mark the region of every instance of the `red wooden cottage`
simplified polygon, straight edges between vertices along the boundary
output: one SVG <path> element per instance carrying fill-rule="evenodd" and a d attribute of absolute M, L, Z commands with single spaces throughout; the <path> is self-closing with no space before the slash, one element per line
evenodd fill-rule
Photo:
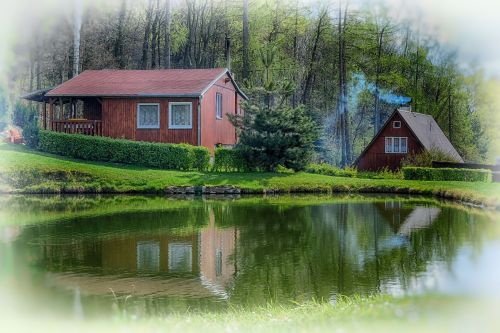
<path fill-rule="evenodd" d="M 26 95 L 24 99 L 43 102 L 42 124 L 43 128 L 60 132 L 96 135 L 133 140 L 172 143 L 185 143 L 204 146 L 212 150 L 216 145 L 231 146 L 237 142 L 237 133 L 226 115 L 241 113 L 240 102 L 247 97 L 239 88 L 228 70 L 224 68 L 210 69 L 127 70 L 88 70 L 52 89 L 43 90 Z"/>
<path fill-rule="evenodd" d="M 462 158 L 445 135 L 432 116 L 400 109 L 397 109 L 389 118 L 378 133 L 353 164 L 360 170 L 367 171 L 376 171 L 386 167 L 393 171 L 400 168 L 401 160 L 408 154 L 421 152 L 425 150 L 437 149 L 451 156 L 459 162 L 464 162 Z"/>

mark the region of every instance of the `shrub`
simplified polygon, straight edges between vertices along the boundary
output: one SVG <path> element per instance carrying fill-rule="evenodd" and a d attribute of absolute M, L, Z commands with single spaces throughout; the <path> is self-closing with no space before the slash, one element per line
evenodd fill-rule
<path fill-rule="evenodd" d="M 320 164 L 309 164 L 307 168 L 306 167 L 306 172 L 327 175 L 331 176 L 346 177 L 351 177 L 353 178 L 357 176 L 357 169 L 353 168 L 349 168 L 341 169 L 333 166 L 326 163 L 322 163 Z"/>
<path fill-rule="evenodd" d="M 193 146 L 191 151 L 193 155 L 193 168 L 200 171 L 207 171 L 210 165 L 210 155 L 209 150 L 205 147 L 197 146 Z"/>
<path fill-rule="evenodd" d="M 213 170 L 221 172 L 242 172 L 250 170 L 244 158 L 242 152 L 238 149 L 217 148 L 215 149 Z"/>
<path fill-rule="evenodd" d="M 433 148 L 434 149 L 427 150 L 417 153 L 409 154 L 402 160 L 401 164 L 402 166 L 427 167 L 432 167 L 432 161 L 448 162 L 452 162 L 456 163 L 460 162 L 448 154 L 440 150 Z"/>
<path fill-rule="evenodd" d="M 208 169 L 209 157 L 208 149 L 201 147 L 197 147 L 185 144 L 169 144 L 144 142 L 74 134 L 68 134 L 42 130 L 40 132 L 38 148 L 43 151 L 50 153 L 81 159 L 99 161 L 133 164 L 165 169 L 189 170 L 191 169 L 204 170 Z"/>
<path fill-rule="evenodd" d="M 492 173 L 490 170 L 478 169 L 466 169 L 444 168 L 406 167 L 405 167 L 403 169 L 404 179 L 411 180 L 445 181 L 457 181 L 480 182 L 491 182 L 492 177 Z"/>
<path fill-rule="evenodd" d="M 28 147 L 35 148 L 38 146 L 39 140 L 39 128 L 36 122 L 36 118 L 24 124 L 23 129 L 22 127 L 23 133 L 22 131 L 23 138 L 25 142 Z"/>
<path fill-rule="evenodd" d="M 294 170 L 290 168 L 289 168 L 284 167 L 286 166 L 278 165 L 275 170 L 277 173 L 288 174 L 292 174 L 296 172 Z"/>

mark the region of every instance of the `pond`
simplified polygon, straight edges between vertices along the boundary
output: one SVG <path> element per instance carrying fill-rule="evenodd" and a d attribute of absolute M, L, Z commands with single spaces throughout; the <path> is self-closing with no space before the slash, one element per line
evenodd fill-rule
<path fill-rule="evenodd" d="M 396 295 L 442 291 L 450 293 L 480 293 L 487 287 L 489 260 L 496 253 L 499 236 L 495 213 L 426 198 L 379 196 L 290 196 L 227 198 L 174 198 L 137 196 L 0 196 L 0 285 L 15 298 L 31 304 L 43 304 L 55 312 L 78 314 L 87 316 L 104 315 L 119 311 L 142 315 L 153 315 L 182 311 L 215 311 L 232 306 L 250 307 L 268 304 L 288 304 L 305 301 L 334 302 L 341 295 L 368 295 L 383 293 Z"/>

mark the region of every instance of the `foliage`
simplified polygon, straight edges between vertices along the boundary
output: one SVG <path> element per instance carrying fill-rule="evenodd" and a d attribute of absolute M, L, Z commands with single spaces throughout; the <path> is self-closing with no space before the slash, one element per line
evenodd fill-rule
<path fill-rule="evenodd" d="M 377 179 L 403 179 L 403 174 L 401 170 L 393 171 L 388 168 L 389 167 L 385 167 L 379 171 L 373 172 L 366 171 L 358 173 L 358 177 L 362 178 Z"/>
<path fill-rule="evenodd" d="M 475 203 L 480 203 L 500 208 L 500 183 L 445 182 L 437 181 L 416 181 L 396 179 L 367 179 L 326 176 L 301 172 L 290 174 L 262 173 L 251 172 L 241 173 L 203 173 L 192 171 L 182 171 L 150 169 L 132 165 L 122 165 L 100 162 L 87 162 L 34 151 L 19 145 L 0 144 L 0 152 L 2 159 L 0 166 L 0 191 L 31 193 L 64 193 L 68 192 L 95 193 L 162 193 L 167 186 L 199 186 L 232 185 L 241 189 L 243 193 L 263 193 L 270 190 L 281 193 L 300 192 L 328 193 L 337 192 L 360 192 L 414 194 L 431 195 Z M 48 173 L 53 174 L 71 172 L 70 181 L 58 179 L 48 180 L 43 177 L 32 177 L 32 182 L 23 186 L 16 186 L 17 179 L 25 177 L 26 172 L 42 175 Z"/>
<path fill-rule="evenodd" d="M 240 122 L 233 122 L 237 127 L 239 123 L 239 142 L 237 147 L 251 166 L 262 170 L 273 171 L 279 165 L 296 170 L 301 170 L 306 167 L 312 156 L 317 133 L 316 126 L 310 117 L 306 115 L 303 107 L 293 108 L 281 105 L 262 108 L 248 103 L 245 107 L 245 115 Z"/>
<path fill-rule="evenodd" d="M 208 149 L 208 148 L 201 146 L 190 146 L 190 151 L 192 162 L 192 168 L 196 170 L 203 171 L 205 171 L 209 169 L 210 163 L 210 153 Z"/>
<path fill-rule="evenodd" d="M 295 173 L 295 170 L 291 169 L 292 168 L 287 168 L 281 165 L 278 165 L 275 170 L 277 173 L 286 174 L 291 174 Z"/>
<path fill-rule="evenodd" d="M 83 135 L 67 134 L 41 130 L 40 134 L 39 149 L 45 152 L 87 160 L 112 162 L 141 165 L 151 167 L 166 169 L 191 170 L 191 169 L 204 170 L 208 169 L 209 163 L 209 154 L 208 149 L 204 148 L 196 147 L 185 144 L 174 144 L 152 143 Z"/>
<path fill-rule="evenodd" d="M 347 177 L 357 177 L 358 173 L 357 169 L 353 168 L 347 168 L 341 169 L 326 163 L 319 164 L 309 164 L 305 171 L 310 173 L 321 174 L 330 176 Z"/>
<path fill-rule="evenodd" d="M 466 169 L 444 168 L 411 167 L 403 167 L 404 179 L 411 180 L 441 181 L 455 181 L 478 182 L 491 182 L 492 177 L 492 173 L 490 170 L 478 169 Z"/>
<path fill-rule="evenodd" d="M 37 113 L 35 109 L 32 109 L 23 104 L 18 102 L 14 107 L 12 118 L 12 123 L 17 126 L 21 127 L 23 133 L 23 137 L 27 145 L 32 148 L 36 148 L 38 146 L 39 136 L 39 128 L 37 122 Z"/>
<path fill-rule="evenodd" d="M 220 172 L 239 172 L 248 171 L 249 169 L 248 165 L 241 151 L 238 149 L 216 148 L 214 155 L 214 161 L 213 170 Z"/>
<path fill-rule="evenodd" d="M 401 165 L 403 166 L 426 167 L 432 167 L 432 161 L 445 162 L 451 162 L 458 163 L 459 161 L 454 158 L 441 150 L 435 148 L 431 148 L 433 149 L 421 151 L 423 152 L 409 154 L 402 160 Z"/>
<path fill-rule="evenodd" d="M 414 111 L 432 115 L 457 149 L 466 160 L 481 162 L 488 157 L 491 162 L 500 150 L 495 146 L 499 122 L 498 79 L 490 79 L 482 72 L 462 65 L 456 52 L 406 22 L 396 22 L 379 3 L 362 4 L 355 10 L 346 7 L 344 20 L 338 20 L 338 10 L 325 2 L 318 9 L 301 1 L 258 0 L 250 2 L 249 15 L 249 41 L 246 49 L 242 44 L 242 7 L 240 2 L 216 1 L 172 1 L 169 36 L 171 68 L 210 68 L 226 65 L 223 45 L 227 31 L 231 32 L 232 54 L 232 70 L 238 80 L 248 86 L 257 86 L 276 91 L 279 85 L 276 79 L 295 83 L 285 104 L 293 108 L 303 103 L 307 115 L 313 118 L 317 127 L 323 129 L 321 144 L 316 147 L 323 160 L 336 165 L 340 164 L 339 115 L 340 87 L 344 85 L 348 101 L 347 137 L 355 159 L 374 135 L 374 114 L 376 108 L 383 122 L 398 104 L 383 97 L 390 93 L 412 97 Z M 165 68 L 166 28 L 165 2 L 128 1 L 122 16 L 119 6 L 108 6 L 86 11 L 86 18 L 83 22 L 80 50 L 82 69 L 118 68 L 137 69 Z M 74 40 L 66 19 L 54 18 L 53 24 L 41 33 L 26 34 L 31 37 L 19 40 L 18 55 L 10 68 L 13 81 L 8 84 L 25 92 L 39 79 L 40 88 L 54 86 L 71 78 L 72 62 L 68 60 L 68 47 Z M 248 49 L 249 77 L 243 75 L 243 52 Z M 52 46 L 39 49 L 33 56 L 29 51 L 34 44 Z M 340 39 L 346 44 L 342 54 L 339 45 Z M 339 63 L 339 58 L 343 59 L 343 67 Z"/>

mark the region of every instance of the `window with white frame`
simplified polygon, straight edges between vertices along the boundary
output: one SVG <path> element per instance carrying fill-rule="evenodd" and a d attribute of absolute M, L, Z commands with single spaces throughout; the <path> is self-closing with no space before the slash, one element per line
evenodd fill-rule
<path fill-rule="evenodd" d="M 393 121 L 393 128 L 401 128 L 401 121 Z"/>
<path fill-rule="evenodd" d="M 137 128 L 142 129 L 156 129 L 160 128 L 160 105 L 157 103 L 138 103 L 137 108 Z"/>
<path fill-rule="evenodd" d="M 216 118 L 218 119 L 222 119 L 223 116 L 222 111 L 222 94 L 220 93 L 216 93 Z"/>
<path fill-rule="evenodd" d="M 408 148 L 407 137 L 386 137 L 385 140 L 385 153 L 407 153 Z"/>
<path fill-rule="evenodd" d="M 169 129 L 192 129 L 192 102 L 169 102 Z"/>

